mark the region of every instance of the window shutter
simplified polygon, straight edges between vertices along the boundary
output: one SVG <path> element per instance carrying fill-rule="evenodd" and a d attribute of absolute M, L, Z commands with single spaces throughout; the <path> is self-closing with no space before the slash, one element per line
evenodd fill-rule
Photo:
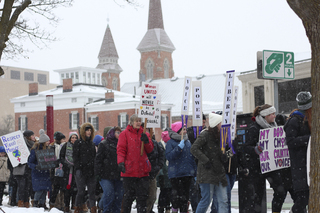
<path fill-rule="evenodd" d="M 21 117 L 19 117 L 18 122 L 18 129 L 21 130 Z"/>
<path fill-rule="evenodd" d="M 80 122 L 79 119 L 79 113 L 77 113 L 77 125 L 78 127 Z"/>
<path fill-rule="evenodd" d="M 125 127 L 128 125 L 129 117 L 127 113 L 126 115 L 126 123 Z"/>
<path fill-rule="evenodd" d="M 121 117 L 122 116 L 118 115 L 118 125 L 121 129 L 122 128 L 121 123 Z"/>
<path fill-rule="evenodd" d="M 28 118 L 26 116 L 25 121 L 26 125 L 25 130 L 28 130 Z"/>
<path fill-rule="evenodd" d="M 72 127 L 72 113 L 70 113 L 69 116 L 69 128 L 71 131 Z"/>
<path fill-rule="evenodd" d="M 170 117 L 166 116 L 167 128 L 169 128 L 169 118 Z"/>
<path fill-rule="evenodd" d="M 161 129 L 163 130 L 164 129 L 163 120 L 163 116 L 160 117 Z"/>
<path fill-rule="evenodd" d="M 47 116 L 45 114 L 44 119 L 44 130 L 47 130 Z"/>
<path fill-rule="evenodd" d="M 88 117 L 88 122 L 91 123 L 91 117 Z"/>
<path fill-rule="evenodd" d="M 99 119 L 100 118 L 96 117 L 96 130 L 99 130 Z"/>

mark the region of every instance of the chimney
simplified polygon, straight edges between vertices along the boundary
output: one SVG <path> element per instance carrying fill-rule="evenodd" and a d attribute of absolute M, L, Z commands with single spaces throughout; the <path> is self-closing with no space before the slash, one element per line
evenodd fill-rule
<path fill-rule="evenodd" d="M 71 92 L 72 90 L 73 85 L 72 82 L 72 78 L 68 78 L 70 79 L 63 79 L 63 92 Z"/>
<path fill-rule="evenodd" d="M 34 83 L 30 83 L 29 86 L 29 96 L 39 95 L 38 94 L 38 83 L 36 82 Z"/>
<path fill-rule="evenodd" d="M 110 92 L 109 90 L 106 94 L 105 92 L 105 102 L 107 103 L 114 102 L 114 91 L 113 93 L 111 89 Z"/>

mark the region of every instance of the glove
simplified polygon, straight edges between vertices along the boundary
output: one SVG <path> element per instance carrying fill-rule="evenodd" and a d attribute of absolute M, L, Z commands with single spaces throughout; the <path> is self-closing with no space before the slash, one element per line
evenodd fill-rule
<path fill-rule="evenodd" d="M 233 155 L 233 153 L 231 149 L 230 148 L 227 152 L 226 150 L 226 154 L 228 158 L 231 158 Z"/>
<path fill-rule="evenodd" d="M 81 177 L 81 170 L 77 170 L 76 172 L 76 176 L 79 177 Z"/>
<path fill-rule="evenodd" d="M 181 141 L 178 146 L 182 149 L 183 149 L 185 145 L 184 140 L 181 140 Z"/>
<path fill-rule="evenodd" d="M 211 169 L 212 167 L 211 162 L 209 160 L 208 162 L 204 164 L 205 169 Z"/>
<path fill-rule="evenodd" d="M 264 148 L 258 145 L 257 146 L 256 145 L 254 149 L 255 151 L 259 156 L 262 152 L 263 152 Z"/>
<path fill-rule="evenodd" d="M 143 143 L 145 144 L 149 143 L 149 139 L 147 135 L 144 133 L 141 134 L 141 139 L 140 137 L 141 141 L 145 142 Z"/>
<path fill-rule="evenodd" d="M 120 163 L 119 162 L 118 167 L 119 167 L 121 172 L 124 173 L 125 173 L 125 166 L 124 162 Z"/>

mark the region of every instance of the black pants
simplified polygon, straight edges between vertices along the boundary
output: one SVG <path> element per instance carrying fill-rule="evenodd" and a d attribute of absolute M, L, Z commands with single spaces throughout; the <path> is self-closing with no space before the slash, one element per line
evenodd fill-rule
<path fill-rule="evenodd" d="M 29 202 L 30 182 L 31 181 L 28 177 L 28 175 L 16 175 L 15 177 L 17 181 L 18 187 L 18 198 L 24 202 Z"/>
<path fill-rule="evenodd" d="M 65 207 L 69 207 L 70 205 L 71 196 L 73 198 L 75 198 L 77 194 L 77 191 L 75 181 L 73 177 L 72 179 L 71 185 L 70 189 L 66 189 L 64 193 L 64 201 Z"/>
<path fill-rule="evenodd" d="M 292 212 L 295 213 L 302 213 L 306 212 L 306 206 L 308 205 L 309 199 L 309 190 L 304 190 L 306 191 L 301 191 L 295 192 L 296 198 L 293 206 L 292 207 Z"/>
<path fill-rule="evenodd" d="M 180 209 L 180 212 L 188 212 L 188 208 L 189 192 L 190 184 L 193 177 L 189 176 L 185 177 L 173 178 L 170 179 L 172 187 L 172 207 L 175 209 Z"/>
<path fill-rule="evenodd" d="M 160 190 L 158 205 L 158 209 L 162 211 L 161 212 L 166 209 L 167 210 L 171 209 L 170 208 L 171 198 L 171 193 L 172 189 L 170 188 L 160 188 Z"/>
<path fill-rule="evenodd" d="M 94 176 L 91 177 L 81 176 L 81 174 L 79 175 L 75 175 L 75 179 L 76 181 L 77 187 L 76 206 L 79 207 L 85 202 L 84 197 L 85 199 L 85 188 L 87 185 L 88 190 L 89 198 L 90 209 L 91 208 L 94 206 L 95 206 L 95 191 L 96 181 Z"/>
<path fill-rule="evenodd" d="M 2 200 L 4 191 L 6 183 L 7 182 L 0 182 L 0 205 L 2 205 Z"/>
<path fill-rule="evenodd" d="M 64 183 L 62 182 L 65 181 L 63 177 L 54 177 L 53 185 L 53 189 L 51 194 L 50 195 L 50 204 L 53 205 L 55 204 L 56 199 L 59 192 L 60 191 L 64 192 L 65 190 L 65 188 L 63 188 Z"/>
<path fill-rule="evenodd" d="M 132 202 L 133 202 L 135 198 L 137 202 L 137 212 L 140 213 L 146 213 L 147 206 L 146 201 L 148 197 L 149 183 L 149 177 L 148 176 L 139 178 L 135 177 L 123 177 L 123 182 L 124 194 L 122 204 L 122 208 L 121 212 L 126 213 L 130 213 L 131 211 Z"/>

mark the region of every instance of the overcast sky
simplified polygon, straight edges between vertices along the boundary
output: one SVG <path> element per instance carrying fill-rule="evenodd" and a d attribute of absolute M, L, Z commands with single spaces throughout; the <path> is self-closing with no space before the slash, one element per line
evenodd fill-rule
<path fill-rule="evenodd" d="M 176 76 L 181 77 L 202 74 L 209 75 L 223 73 L 229 70 L 235 70 L 239 72 L 251 70 L 256 68 L 256 51 L 268 50 L 292 51 L 298 59 L 302 53 L 310 52 L 310 45 L 301 21 L 288 5 L 286 0 L 227 0 L 223 1 L 217 0 L 162 0 L 162 8 L 165 30 L 173 43 L 176 49 L 173 53 L 173 68 Z M 50 44 L 48 49 L 40 50 L 26 41 L 25 46 L 35 51 L 27 59 L 19 58 L 12 60 L 2 60 L 0 64 L 5 65 L 50 71 L 50 83 L 59 83 L 58 74 L 52 70 L 82 66 L 94 68 L 99 64 L 97 58 L 107 24 L 108 19 L 119 57 L 119 64 L 123 70 L 120 76 L 121 86 L 127 82 L 138 81 L 140 65 L 140 53 L 136 49 L 147 30 L 149 0 L 140 0 L 141 7 L 136 8 L 125 4 L 123 0 L 76 0 L 72 8 L 59 8 L 55 13 L 62 19 L 53 34 L 61 40 Z M 51 30 L 50 26 L 44 26 Z"/>

